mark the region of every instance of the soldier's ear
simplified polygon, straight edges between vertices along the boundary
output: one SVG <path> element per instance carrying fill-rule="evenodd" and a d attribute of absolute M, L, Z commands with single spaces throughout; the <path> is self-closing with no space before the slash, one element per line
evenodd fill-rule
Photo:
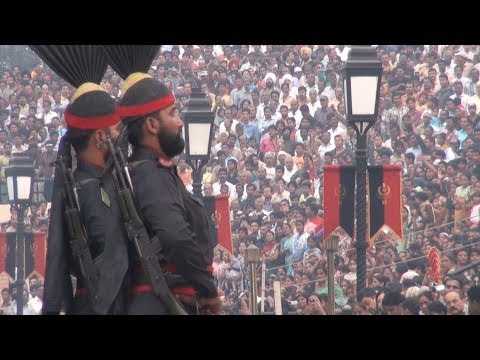
<path fill-rule="evenodd" d="M 101 142 L 102 141 L 101 137 L 102 131 L 99 129 L 95 130 L 94 129 L 93 137 L 93 141 L 97 144 Z"/>
<path fill-rule="evenodd" d="M 152 116 L 148 116 L 150 117 L 147 117 L 145 124 L 147 131 L 154 134 L 157 134 L 159 130 L 160 126 L 160 120 Z"/>
<path fill-rule="evenodd" d="M 103 129 L 98 129 L 100 130 L 96 130 L 94 136 L 96 144 L 97 147 L 100 148 L 106 145 L 108 139 L 108 135 L 107 131 Z"/>

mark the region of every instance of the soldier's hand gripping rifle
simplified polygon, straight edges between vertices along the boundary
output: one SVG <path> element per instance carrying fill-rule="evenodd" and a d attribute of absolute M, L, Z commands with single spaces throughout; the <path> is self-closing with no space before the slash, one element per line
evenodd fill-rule
<path fill-rule="evenodd" d="M 134 202 L 133 189 L 127 164 L 120 148 L 117 148 L 109 137 L 108 143 L 115 169 L 113 176 L 115 184 L 118 194 L 119 202 L 129 240 L 133 242 L 142 264 L 145 273 L 152 288 L 153 293 L 162 300 L 171 315 L 189 315 L 182 306 L 169 290 L 166 280 L 154 247 L 147 232 L 143 222 L 139 215 Z"/>
<path fill-rule="evenodd" d="M 97 289 L 98 279 L 98 273 L 94 264 L 88 244 L 88 239 L 86 231 L 80 219 L 80 212 L 77 193 L 77 187 L 71 170 L 66 163 L 67 161 L 65 156 L 59 156 L 57 161 L 51 164 L 59 166 L 64 179 L 64 191 L 65 215 L 70 237 L 70 244 L 73 254 L 78 260 L 82 277 L 86 287 L 89 301 L 93 308 L 95 294 Z"/>

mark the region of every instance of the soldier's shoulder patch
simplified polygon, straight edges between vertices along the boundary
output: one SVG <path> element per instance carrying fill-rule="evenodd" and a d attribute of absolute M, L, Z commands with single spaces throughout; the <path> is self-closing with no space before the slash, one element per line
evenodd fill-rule
<path fill-rule="evenodd" d="M 102 187 L 101 189 L 101 193 L 102 201 L 107 207 L 110 207 L 111 205 L 110 197 L 109 196 Z"/>

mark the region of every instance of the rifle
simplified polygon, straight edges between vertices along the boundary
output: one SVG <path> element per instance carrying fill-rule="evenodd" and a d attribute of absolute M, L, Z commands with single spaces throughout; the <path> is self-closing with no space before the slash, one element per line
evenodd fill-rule
<path fill-rule="evenodd" d="M 127 163 L 126 162 L 122 151 L 114 146 L 112 140 L 108 137 L 108 144 L 115 169 L 113 173 L 114 182 L 118 192 L 119 202 L 129 240 L 133 242 L 141 262 L 146 275 L 152 288 L 153 293 L 160 298 L 172 315 L 189 315 L 176 298 L 172 294 L 169 289 L 154 246 L 148 234 L 144 224 L 137 210 L 134 202 L 133 189 Z"/>
<path fill-rule="evenodd" d="M 70 237 L 70 245 L 74 256 L 78 258 L 81 273 L 87 290 L 89 301 L 93 308 L 94 302 L 94 297 L 96 292 L 98 281 L 98 274 L 92 258 L 88 244 L 88 239 L 86 231 L 80 219 L 80 211 L 77 192 L 77 185 L 75 181 L 71 169 L 66 164 L 66 156 L 59 156 L 57 160 L 51 166 L 55 165 L 59 166 L 64 179 L 64 189 L 63 193 L 65 205 L 65 212 L 66 220 Z"/>

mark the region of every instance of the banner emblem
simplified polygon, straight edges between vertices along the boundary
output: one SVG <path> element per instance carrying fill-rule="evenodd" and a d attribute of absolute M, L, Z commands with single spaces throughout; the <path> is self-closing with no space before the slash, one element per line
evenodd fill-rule
<path fill-rule="evenodd" d="M 346 195 L 346 191 L 345 187 L 340 184 L 334 188 L 335 197 L 337 198 L 339 206 L 340 205 L 341 205 Z"/>
<path fill-rule="evenodd" d="M 218 231 L 219 227 L 219 223 L 222 217 L 221 216 L 220 212 L 217 210 L 215 210 L 211 217 L 214 226 Z"/>
<path fill-rule="evenodd" d="M 378 187 L 377 194 L 383 205 L 385 205 L 387 204 L 387 200 L 389 199 L 391 191 L 390 186 L 386 185 L 385 182 L 382 182 L 381 186 Z"/>

